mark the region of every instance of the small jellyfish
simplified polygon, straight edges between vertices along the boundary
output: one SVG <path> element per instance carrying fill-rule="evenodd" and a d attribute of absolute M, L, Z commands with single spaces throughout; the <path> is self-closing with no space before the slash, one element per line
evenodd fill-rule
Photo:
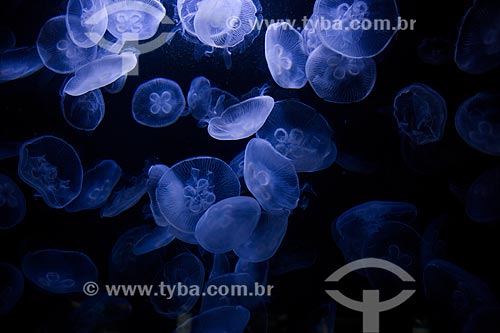
<path fill-rule="evenodd" d="M 123 89 L 126 83 L 128 75 L 124 74 L 112 83 L 104 87 L 104 89 L 107 93 L 111 94 L 115 94 L 120 93 Z"/>
<path fill-rule="evenodd" d="M 20 149 L 20 156 L 18 166 L 18 173 L 21 179 L 36 190 L 42 197 L 48 206 L 54 208 L 63 208 L 76 198 L 80 193 L 82 186 L 83 171 L 80 159 L 74 148 L 62 139 L 49 135 L 45 135 L 30 140 L 24 143 Z"/>
<path fill-rule="evenodd" d="M 477 150 L 484 153 L 500 157 L 500 95 L 485 93 L 479 93 L 462 103 L 457 112 L 455 118 L 455 126 L 457 131 L 460 136 L 468 145 Z"/>
<path fill-rule="evenodd" d="M 274 98 L 267 96 L 260 96 L 252 98 L 231 106 L 221 114 L 210 119 L 208 127 L 208 132 L 211 137 L 220 140 L 238 140 L 246 138 L 256 133 L 262 126 L 273 109 L 274 103 Z"/>
<path fill-rule="evenodd" d="M 74 72 L 81 67 L 95 59 L 97 54 L 97 49 L 95 46 L 88 48 L 82 48 L 74 44 L 68 33 L 66 25 L 66 15 L 55 17 L 47 21 L 40 31 L 36 44 L 41 60 L 46 67 L 55 72 L 61 74 L 65 74 Z"/>
<path fill-rule="evenodd" d="M 307 22 L 304 28 L 301 33 L 303 40 L 303 48 L 306 54 L 309 55 L 318 47 L 322 45 L 321 41 L 319 37 L 318 28 L 318 21 L 313 15 Z"/>
<path fill-rule="evenodd" d="M 500 168 L 496 168 L 488 171 L 483 174 L 476 180 L 474 182 L 469 189 L 466 196 L 465 207 L 467 215 L 474 221 L 482 223 L 495 222 L 500 221 L 500 207 L 498 204 L 500 201 Z"/>
<path fill-rule="evenodd" d="M 104 118 L 105 108 L 104 100 L 100 90 L 96 89 L 80 96 L 75 97 L 70 95 L 63 95 L 61 98 L 61 107 L 64 119 L 72 127 L 76 129 L 90 132 L 96 129 Z"/>
<path fill-rule="evenodd" d="M 423 145 L 441 140 L 443 136 L 447 118 L 447 110 L 446 103 L 441 95 L 427 85 L 416 83 L 401 90 L 394 99 L 394 115 L 401 133 L 409 137 L 412 142 L 417 145 Z"/>
<path fill-rule="evenodd" d="M 146 194 L 147 190 L 146 184 L 147 178 L 143 175 L 131 177 L 124 179 L 123 185 L 115 189 L 106 203 L 102 208 L 100 213 L 101 217 L 114 217 L 131 208 Z"/>
<path fill-rule="evenodd" d="M 136 242 L 132 250 L 135 255 L 142 255 L 146 253 L 150 252 L 168 245 L 173 241 L 175 237 L 169 231 L 170 228 L 164 227 L 151 227 L 150 232 L 146 232 L 145 235 Z"/>
<path fill-rule="evenodd" d="M 12 228 L 18 224 L 24 219 L 26 212 L 26 201 L 23 194 L 15 182 L 7 176 L 0 173 L 0 230 Z"/>
<path fill-rule="evenodd" d="M 14 266 L 7 263 L 0 263 L 0 316 L 4 315 L 11 311 L 16 305 L 22 297 L 24 290 L 24 279 L 23 275 L 18 268 Z"/>
<path fill-rule="evenodd" d="M 323 46 L 319 46 L 310 55 L 306 64 L 306 76 L 313 89 L 319 97 L 329 102 L 344 104 L 352 103 L 360 101 L 366 98 L 372 90 L 375 84 L 377 74 L 376 65 L 373 59 L 369 58 L 361 59 L 348 58 L 337 53 Z"/>
<path fill-rule="evenodd" d="M 78 46 L 82 48 L 89 48 L 97 45 L 104 35 L 108 25 L 108 14 L 105 7 L 105 0 L 69 0 L 67 6 L 66 25 L 69 37 Z"/>
<path fill-rule="evenodd" d="M 291 160 L 285 157 L 275 150 L 271 144 L 265 140 L 256 138 L 251 140 L 247 145 L 245 153 L 244 166 L 244 176 L 245 182 L 249 190 L 259 202 L 264 209 L 269 212 L 283 210 L 292 210 L 297 207 L 300 191 L 297 173 Z"/>
<path fill-rule="evenodd" d="M 171 80 L 161 78 L 157 78 L 149 81 L 139 86 L 135 92 L 132 102 L 132 113 L 134 118 L 139 124 L 150 127 L 164 127 L 175 123 L 185 109 L 185 99 L 182 91 L 179 85 L 175 82 Z"/>
<path fill-rule="evenodd" d="M 446 39 L 441 37 L 436 37 L 432 38 L 426 38 L 422 41 L 418 47 L 418 54 L 421 61 L 427 64 L 434 65 L 442 65 L 447 63 L 452 59 L 453 55 L 453 47 L 451 43 Z"/>
<path fill-rule="evenodd" d="M 307 59 L 307 55 L 304 50 L 303 45 L 303 36 L 288 23 L 282 23 L 273 23 L 267 29 L 265 39 L 265 56 L 268 67 L 275 82 L 282 88 L 297 89 L 304 87 L 307 82 L 307 78 L 305 72 L 305 68 Z"/>
<path fill-rule="evenodd" d="M 210 80 L 205 77 L 201 76 L 193 79 L 191 83 L 189 91 L 187 97 L 187 103 L 191 114 L 194 118 L 199 120 L 205 117 L 208 106 L 210 101 L 211 93 L 211 84 Z"/>
<path fill-rule="evenodd" d="M 122 171 L 119 165 L 114 160 L 104 160 L 99 163 L 93 168 L 85 172 L 83 179 L 82 189 L 78 197 L 64 208 L 67 212 L 76 212 L 84 210 L 97 209 L 103 206 L 121 177 Z"/>
<path fill-rule="evenodd" d="M 0 53 L 0 83 L 19 79 L 27 77 L 40 70 L 44 65 L 41 60 L 36 47 L 32 46 L 30 47 L 22 47 L 8 50 L 4 52 Z"/>
<path fill-rule="evenodd" d="M 97 268 L 89 257 L 83 253 L 74 251 L 68 251 L 49 249 L 27 253 L 22 260 L 22 269 L 26 277 L 35 285 L 51 293 L 65 293 L 82 292 L 84 284 L 88 282 L 96 282 L 98 274 Z"/>
<path fill-rule="evenodd" d="M 256 200 L 250 197 L 239 196 L 225 199 L 216 203 L 208 208 L 199 220 L 195 229 L 195 236 L 201 246 L 206 250 L 212 253 L 224 253 L 233 250 L 247 241 L 254 230 L 259 220 L 261 212 L 261 208 Z"/>
<path fill-rule="evenodd" d="M 243 333 L 250 319 L 250 312 L 244 306 L 221 306 L 201 313 L 187 320 L 179 326 L 177 328 L 173 333 L 201 333 L 216 332 Z"/>

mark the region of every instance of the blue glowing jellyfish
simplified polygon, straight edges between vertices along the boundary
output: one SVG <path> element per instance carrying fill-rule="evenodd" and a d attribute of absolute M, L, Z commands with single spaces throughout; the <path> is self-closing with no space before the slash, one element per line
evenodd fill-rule
<path fill-rule="evenodd" d="M 174 333 L 209 333 L 214 332 L 243 333 L 250 319 L 250 312 L 244 306 L 221 306 L 201 313 L 185 321 L 182 325 L 178 326 Z"/>
<path fill-rule="evenodd" d="M 436 37 L 432 38 L 427 38 L 422 41 L 418 47 L 418 54 L 421 61 L 427 64 L 436 65 L 443 65 L 447 63 L 452 59 L 453 55 L 453 47 L 451 43 L 446 39 L 441 37 Z"/>
<path fill-rule="evenodd" d="M 239 179 L 243 179 L 244 167 L 244 162 L 245 150 L 243 150 L 231 160 L 230 164 L 229 164 Z"/>
<path fill-rule="evenodd" d="M 101 211 L 101 217 L 113 217 L 118 215 L 134 206 L 147 192 L 147 188 L 146 183 L 148 178 L 143 175 L 130 177 L 124 179 L 124 184 L 114 190 L 107 202 L 103 207 Z"/>
<path fill-rule="evenodd" d="M 318 47 L 322 45 L 321 41 L 319 37 L 318 28 L 318 24 L 317 26 L 318 21 L 313 15 L 307 22 L 301 33 L 303 40 L 303 48 L 306 54 L 309 55 Z"/>
<path fill-rule="evenodd" d="M 193 79 L 191 83 L 189 91 L 187 97 L 187 103 L 191 114 L 194 118 L 199 120 L 205 117 L 208 106 L 210 101 L 211 93 L 211 84 L 210 80 L 202 76 L 200 76 Z"/>
<path fill-rule="evenodd" d="M 459 108 L 455 117 L 455 126 L 458 133 L 467 144 L 478 151 L 491 155 L 500 156 L 500 95 L 485 93 L 480 93 L 465 101 Z"/>
<path fill-rule="evenodd" d="M 151 227 L 149 232 L 145 232 L 144 236 L 137 241 L 134 246 L 132 250 L 135 255 L 141 255 L 150 252 L 168 245 L 174 240 L 174 237 L 169 231 L 170 228 L 164 227 Z"/>
<path fill-rule="evenodd" d="M 0 53 L 0 83 L 23 78 L 31 75 L 39 70 L 44 66 L 41 60 L 36 47 L 33 46 L 29 47 L 22 47 L 8 50 L 4 52 Z"/>
<path fill-rule="evenodd" d="M 107 93 L 111 94 L 115 94 L 120 93 L 123 89 L 126 83 L 127 79 L 128 76 L 125 74 L 110 84 L 109 84 L 103 88 Z"/>
<path fill-rule="evenodd" d="M 366 58 L 375 56 L 382 52 L 390 42 L 400 27 L 398 20 L 399 15 L 397 6 L 395 0 L 368 0 L 364 1 L 356 0 L 319 0 L 315 3 L 314 14 L 318 24 L 319 35 L 323 45 L 336 52 L 351 58 Z M 383 22 L 383 26 L 379 27 L 375 26 L 377 22 Z"/>
<path fill-rule="evenodd" d="M 307 55 L 303 47 L 303 36 L 288 23 L 273 23 L 267 29 L 265 39 L 265 56 L 268 67 L 275 82 L 282 88 L 297 89 L 304 87 L 307 82 L 307 78 L 305 72 L 305 67 L 307 59 Z"/>
<path fill-rule="evenodd" d="M 96 129 L 104 118 L 105 110 L 105 106 L 103 97 L 101 91 L 97 89 L 80 96 L 75 97 L 70 95 L 63 95 L 61 98 L 61 107 L 64 118 L 69 125 L 79 130 L 88 131 L 92 131 Z"/>
<path fill-rule="evenodd" d="M 213 157 L 195 157 L 180 162 L 171 167 L 163 176 L 160 180 L 156 191 L 157 199 L 160 210 L 163 215 L 173 227 L 183 232 L 193 234 L 198 221 L 205 211 L 212 205 L 217 202 L 229 197 L 238 196 L 240 192 L 240 184 L 237 177 L 229 166 L 221 160 Z"/>
<path fill-rule="evenodd" d="M 240 258 L 237 262 L 235 268 L 235 273 L 245 273 L 250 275 L 255 282 L 263 286 L 267 285 L 267 282 L 269 270 L 269 261 L 256 262 L 248 261 Z"/>
<path fill-rule="evenodd" d="M 467 193 L 465 205 L 466 213 L 473 221 L 480 222 L 496 222 L 500 221 L 500 207 L 498 204 L 500 201 L 500 168 L 495 168 L 484 173 L 472 184 Z"/>
<path fill-rule="evenodd" d="M 78 197 L 64 208 L 67 212 L 76 212 L 84 210 L 97 209 L 103 206 L 121 177 L 122 171 L 119 165 L 114 160 L 104 160 L 99 163 L 93 168 L 85 172 L 83 179 L 82 189 Z"/>
<path fill-rule="evenodd" d="M 21 179 L 36 190 L 42 197 L 47 205 L 53 208 L 63 208 L 76 198 L 80 193 L 82 186 L 83 171 L 80 159 L 73 147 L 63 140 L 53 136 L 47 135 L 34 138 L 24 143 L 20 149 L 20 155 L 18 167 L 18 173 Z"/>
<path fill-rule="evenodd" d="M 179 85 L 175 82 L 171 80 L 161 78 L 157 78 L 149 81 L 139 86 L 134 95 L 132 102 L 132 113 L 135 120 L 140 124 L 150 127 L 164 127 L 176 122 L 185 108 L 185 101 L 183 93 Z"/>
<path fill-rule="evenodd" d="M 219 116 L 214 117 L 210 119 L 208 127 L 208 133 L 214 138 L 220 140 L 239 140 L 253 135 L 260 129 L 273 109 L 274 103 L 274 98 L 267 96 L 260 96 L 251 98 L 237 104 L 233 105 L 227 109 Z"/>
<path fill-rule="evenodd" d="M 417 145 L 422 145 L 439 141 L 443 136 L 447 118 L 447 110 L 446 103 L 441 95 L 427 85 L 416 83 L 401 90 L 394 99 L 394 115 L 401 133 L 409 137 L 412 142 Z"/>
<path fill-rule="evenodd" d="M 24 279 L 23 275 L 18 268 L 14 266 L 7 263 L 0 263 L 0 316 L 6 314 L 12 310 L 21 298 L 23 294 L 24 290 Z"/>
<path fill-rule="evenodd" d="M 98 44 L 104 35 L 108 25 L 108 15 L 105 6 L 104 0 L 69 0 L 67 6 L 66 25 L 69 37 L 78 46 L 82 48 L 89 48 Z"/>
<path fill-rule="evenodd" d="M 306 64 L 306 73 L 308 80 L 316 94 L 321 98 L 329 102 L 344 104 L 356 102 L 363 100 L 370 94 L 375 84 L 377 74 L 376 65 L 373 59 L 368 58 L 364 59 L 358 59 L 348 58 L 337 53 L 323 46 L 319 46 L 310 55 Z"/>
<path fill-rule="evenodd" d="M 0 230 L 12 228 L 18 224 L 24 219 L 26 212 L 26 201 L 23 194 L 15 182 L 7 176 L 0 173 Z"/>
<path fill-rule="evenodd" d="M 292 210 L 297 207 L 300 191 L 297 173 L 291 160 L 285 157 L 275 150 L 271 144 L 265 140 L 256 138 L 251 140 L 246 147 L 244 165 L 244 174 L 245 182 L 249 190 L 255 197 L 266 211 L 287 210 Z"/>
<path fill-rule="evenodd" d="M 231 269 L 230 263 L 227 255 L 223 253 L 219 254 L 214 254 L 213 257 L 212 267 L 210 272 L 209 279 L 212 279 L 222 275 L 230 273 Z"/>
<path fill-rule="evenodd" d="M 67 251 L 50 249 L 27 253 L 23 258 L 22 265 L 22 269 L 26 277 L 35 285 L 49 292 L 58 294 L 65 293 L 82 292 L 84 284 L 88 282 L 94 282 L 97 280 L 98 272 L 96 267 L 90 258 L 83 253 L 74 251 Z"/>
<path fill-rule="evenodd" d="M 314 265 L 317 259 L 317 252 L 315 248 L 309 245 L 305 244 L 303 240 L 290 239 L 285 238 L 275 255 L 270 259 L 270 271 L 271 275 L 276 276 L 282 275 L 296 270 L 300 270 L 309 268 Z"/>
<path fill-rule="evenodd" d="M 206 127 L 209 123 L 210 119 L 215 118 L 213 117 L 221 116 L 224 111 L 234 105 L 240 103 L 240 100 L 228 92 L 217 88 L 211 88 L 208 95 L 204 96 L 205 100 L 199 104 L 195 113 L 191 115 L 200 122 L 197 124 L 201 127 Z"/>

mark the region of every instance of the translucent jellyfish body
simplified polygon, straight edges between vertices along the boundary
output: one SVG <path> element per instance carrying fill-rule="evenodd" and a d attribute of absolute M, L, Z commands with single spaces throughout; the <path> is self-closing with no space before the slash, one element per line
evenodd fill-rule
<path fill-rule="evenodd" d="M 211 81 L 205 77 L 201 76 L 200 77 L 196 77 L 192 80 L 189 91 L 187 97 L 187 102 L 191 115 L 197 119 L 201 119 L 205 116 L 206 110 L 205 106 L 207 101 L 210 97 Z"/>
<path fill-rule="evenodd" d="M 248 189 L 255 197 L 266 211 L 272 211 L 291 210 L 297 207 L 300 191 L 297 173 L 294 167 L 293 162 L 276 151 L 270 143 L 262 139 L 256 138 L 251 140 L 247 145 L 245 153 L 244 166 L 244 178 Z"/>
<path fill-rule="evenodd" d="M 250 314 L 249 310 L 242 306 L 221 306 L 201 313 L 187 320 L 174 331 L 174 333 L 199 333 L 218 332 L 243 333 L 250 319 Z"/>
<path fill-rule="evenodd" d="M 465 207 L 467 215 L 474 221 L 479 222 L 496 222 L 500 221 L 500 208 L 498 204 L 500 201 L 500 168 L 496 168 L 492 170 L 489 170 L 483 174 L 476 180 L 474 182 L 469 189 L 466 196 Z"/>
<path fill-rule="evenodd" d="M 306 64 L 306 76 L 313 89 L 320 98 L 330 102 L 345 104 L 361 101 L 369 95 L 375 84 L 377 74 L 376 67 L 374 60 L 368 58 L 364 59 L 354 59 L 343 56 L 323 46 L 319 46 L 310 54 Z"/>
<path fill-rule="evenodd" d="M 394 101 L 394 115 L 401 133 L 407 136 L 415 145 L 422 145 L 439 141 L 443 136 L 447 118 L 447 110 L 446 103 L 441 95 L 427 85 L 416 83 L 401 90 L 396 97 Z"/>
<path fill-rule="evenodd" d="M 104 35 L 108 25 L 108 15 L 105 6 L 104 0 L 69 0 L 67 7 L 66 24 L 69 36 L 76 45 L 83 48 L 89 48 L 98 44 Z"/>
<path fill-rule="evenodd" d="M 23 194 L 15 182 L 10 178 L 4 174 L 0 174 L 0 230 L 13 227 L 22 221 L 26 213 L 26 201 Z"/>
<path fill-rule="evenodd" d="M 88 256 L 81 252 L 47 249 L 29 253 L 24 256 L 22 263 L 22 269 L 26 277 L 35 285 L 51 293 L 62 293 L 83 292 L 82 288 L 85 283 L 91 281 L 96 281 L 98 273 L 96 267 L 92 261 Z"/>
<path fill-rule="evenodd" d="M 104 90 L 108 93 L 112 94 L 116 94 L 122 91 L 126 83 L 127 79 L 127 75 L 125 74 L 112 83 L 104 87 Z"/>
<path fill-rule="evenodd" d="M 5 263 L 0 263 L 0 315 L 4 315 L 11 311 L 15 306 L 21 298 L 24 291 L 24 279 L 23 275 L 18 268 L 12 265 Z"/>
<path fill-rule="evenodd" d="M 137 241 L 134 246 L 132 250 L 135 255 L 142 255 L 149 252 L 156 250 L 163 247 L 167 245 L 174 240 L 174 236 L 169 232 L 169 228 L 165 227 L 150 227 L 150 231 L 145 231 L 144 236 Z"/>
<path fill-rule="evenodd" d="M 336 158 L 337 152 L 336 144 L 332 140 L 333 132 L 325 118 L 309 106 L 295 100 L 284 100 L 276 103 L 271 113 L 266 122 L 257 133 L 257 137 L 264 139 L 272 144 L 275 149 L 284 156 L 290 159 L 293 163 L 297 172 L 312 172 L 324 169 L 332 165 Z"/>
<path fill-rule="evenodd" d="M 147 191 L 146 183 L 147 179 L 143 174 L 139 176 L 128 177 L 122 182 L 125 183 L 115 189 L 106 203 L 102 208 L 100 213 L 101 217 L 113 217 L 118 215 L 134 206 L 145 194 Z"/>
<path fill-rule="evenodd" d="M 28 141 L 23 144 L 20 149 L 20 155 L 18 167 L 18 173 L 21 179 L 36 190 L 42 197 L 47 205 L 53 208 L 63 208 L 76 198 L 81 191 L 83 174 L 82 165 L 79 157 L 75 149 L 63 140 L 56 137 L 47 135 L 35 138 Z"/>
<path fill-rule="evenodd" d="M 23 47 L 7 50 L 4 52 L 0 53 L 0 83 L 23 78 L 31 75 L 41 69 L 44 65 L 41 60 L 36 47 L 33 46 L 29 47 Z"/>
<path fill-rule="evenodd" d="M 175 123 L 185 109 L 185 99 L 182 91 L 179 85 L 175 82 L 171 80 L 161 78 L 157 78 L 140 85 L 135 92 L 132 102 L 132 113 L 135 120 L 142 125 L 150 127 L 164 127 L 169 125 Z"/>
<path fill-rule="evenodd" d="M 218 116 L 221 116 L 224 111 L 230 107 L 239 103 L 240 100 L 227 91 L 222 90 L 218 88 L 210 88 L 207 93 L 203 93 L 202 99 L 197 105 L 196 110 L 193 110 L 192 116 L 199 121 L 198 125 L 201 127 L 206 127 L 211 119 Z"/>
<path fill-rule="evenodd" d="M 307 82 L 305 71 L 305 67 L 307 59 L 307 55 L 303 47 L 304 42 L 301 34 L 288 23 L 273 23 L 267 28 L 265 40 L 265 55 L 268 67 L 275 82 L 282 88 L 297 89 L 304 87 Z"/>
<path fill-rule="evenodd" d="M 307 22 L 304 28 L 301 33 L 303 40 L 303 48 L 307 55 L 311 53 L 318 47 L 322 44 L 319 37 L 318 28 L 318 20 L 313 15 Z"/>
<path fill-rule="evenodd" d="M 436 37 L 432 38 L 427 38 L 422 41 L 418 47 L 418 53 L 420 60 L 427 64 L 436 65 L 441 65 L 445 64 L 452 59 L 453 55 L 453 47 L 451 43 L 447 39 L 440 37 Z"/>
<path fill-rule="evenodd" d="M 395 34 L 398 28 L 398 9 L 395 0 L 368 0 L 364 1 L 354 0 L 318 0 L 315 5 L 314 12 L 318 27 L 319 32 L 319 36 L 324 46 L 341 54 L 353 58 L 363 58 L 372 57 L 382 52 L 387 46 Z M 381 28 L 375 28 L 375 22 L 384 22 L 385 27 Z"/>
<path fill-rule="evenodd" d="M 61 107 L 64 118 L 69 125 L 79 130 L 88 131 L 92 131 L 96 129 L 104 118 L 105 110 L 105 106 L 104 99 L 100 90 L 96 89 L 80 96 L 63 95 L 61 98 Z"/>

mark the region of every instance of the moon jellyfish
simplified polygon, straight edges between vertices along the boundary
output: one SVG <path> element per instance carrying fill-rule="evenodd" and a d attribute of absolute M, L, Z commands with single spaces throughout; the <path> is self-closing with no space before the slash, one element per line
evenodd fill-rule
<path fill-rule="evenodd" d="M 208 133 L 214 138 L 220 140 L 239 140 L 253 135 L 260 129 L 273 109 L 274 103 L 274 98 L 267 96 L 260 96 L 252 98 L 231 106 L 227 109 L 219 116 L 214 117 L 210 119 L 208 127 Z"/>
<path fill-rule="evenodd" d="M 42 61 L 45 66 L 56 73 L 65 74 L 74 72 L 79 68 L 92 61 L 96 58 L 97 51 L 97 47 L 82 48 L 74 44 L 69 35 L 66 25 L 66 16 L 57 16 L 47 21 L 41 30 L 37 40 L 37 46 L 38 52 Z"/>
<path fill-rule="evenodd" d="M 180 162 L 171 167 L 162 177 L 159 182 L 156 192 L 158 204 L 161 212 L 166 219 L 170 222 L 173 227 L 183 232 L 193 234 L 198 221 L 207 209 L 215 203 L 227 198 L 240 195 L 240 184 L 237 177 L 229 166 L 221 160 L 213 157 L 194 157 Z"/>
<path fill-rule="evenodd" d="M 0 230 L 12 228 L 18 224 L 24 219 L 26 212 L 26 201 L 23 194 L 15 182 L 7 176 L 0 173 Z"/>
<path fill-rule="evenodd" d="M 460 69 L 465 72 L 475 74 L 481 74 L 493 69 L 500 65 L 500 47 L 499 43 L 500 37 L 500 22 L 497 20 L 500 15 L 500 5 L 497 1 L 481 0 L 477 0 L 474 4 L 466 13 L 462 21 L 456 45 L 455 54 L 455 62 Z"/>
<path fill-rule="evenodd" d="M 267 29 L 265 39 L 265 56 L 268 67 L 275 82 L 282 88 L 297 89 L 304 87 L 307 82 L 305 71 L 305 67 L 307 59 L 307 55 L 304 50 L 303 45 L 303 36 L 288 23 L 273 23 Z"/>
<path fill-rule="evenodd" d="M 167 295 L 163 294 L 150 296 L 150 300 L 156 312 L 168 318 L 176 318 L 180 315 L 187 313 L 194 307 L 200 296 L 200 291 L 202 290 L 205 277 L 205 270 L 203 265 L 199 259 L 194 255 L 189 253 L 181 253 L 163 266 L 156 276 L 153 283 L 156 285 L 175 286 L 178 288 L 187 288 L 185 293 L 178 292 L 171 295 Z M 159 293 L 165 293 L 168 291 L 164 290 Z"/>
<path fill-rule="evenodd" d="M 283 210 L 292 210 L 297 207 L 300 191 L 297 173 L 291 160 L 285 157 L 275 150 L 271 144 L 265 140 L 256 138 L 251 140 L 247 145 L 245 153 L 244 166 L 244 177 L 247 187 L 259 202 L 264 209 L 269 212 Z"/>
<path fill-rule="evenodd" d="M 66 26 L 71 40 L 78 46 L 82 48 L 89 48 L 97 45 L 104 35 L 108 25 L 108 15 L 104 4 L 104 0 L 70 0 L 67 5 Z"/>
<path fill-rule="evenodd" d="M 7 263 L 0 263 L 0 316 L 8 313 L 14 308 L 21 298 L 24 291 L 24 278 L 22 274 L 18 268 Z"/>
<path fill-rule="evenodd" d="M 208 93 L 209 94 L 203 97 L 207 99 L 205 99 L 202 104 L 200 103 L 198 108 L 192 116 L 199 121 L 198 125 L 201 127 L 206 127 L 212 118 L 216 117 L 221 116 L 224 111 L 234 105 L 240 103 L 240 100 L 228 92 L 217 88 L 211 88 Z"/>
<path fill-rule="evenodd" d="M 98 275 L 97 268 L 89 257 L 83 253 L 74 251 L 68 251 L 49 249 L 27 253 L 23 258 L 22 265 L 22 269 L 26 277 L 35 285 L 49 292 L 58 294 L 65 293 L 82 292 L 84 284 L 90 281 L 95 283 Z"/>
<path fill-rule="evenodd" d="M 309 55 L 318 47 L 322 44 L 318 32 L 318 20 L 313 16 L 308 21 L 301 33 L 303 40 L 303 47 L 306 54 Z"/>
<path fill-rule="evenodd" d="M 366 98 L 372 90 L 375 84 L 377 74 L 376 65 L 373 59 L 354 59 L 343 56 L 323 46 L 320 46 L 310 54 L 306 64 L 306 76 L 313 89 L 319 97 L 329 102 L 344 104 L 352 103 L 360 101 Z"/>
<path fill-rule="evenodd" d="M 154 0 L 128 0 L 124 1 L 120 0 L 104 0 L 106 5 L 106 10 L 108 14 L 108 24 L 107 29 L 113 36 L 120 40 L 125 42 L 130 41 L 138 41 L 152 38 L 156 33 L 162 20 L 165 18 L 166 11 L 161 2 Z"/>
<path fill-rule="evenodd" d="M 257 133 L 257 137 L 264 139 L 272 144 L 275 149 L 284 156 L 290 159 L 293 163 L 297 172 L 312 172 L 327 168 L 333 164 L 336 158 L 337 150 L 335 143 L 332 141 L 333 131 L 325 118 L 309 106 L 295 100 L 284 100 L 276 103 L 271 113 L 266 122 Z"/>
<path fill-rule="evenodd" d="M 394 115 L 401 133 L 409 137 L 412 142 L 417 145 L 422 145 L 439 141 L 443 136 L 447 118 L 447 110 L 446 103 L 441 95 L 427 85 L 416 83 L 401 90 L 396 97 L 394 101 Z"/>
<path fill-rule="evenodd" d="M 103 97 L 101 91 L 97 89 L 80 96 L 75 97 L 70 95 L 63 95 L 61 99 L 61 107 L 64 118 L 69 125 L 76 129 L 86 131 L 92 131 L 96 129 L 104 118 L 105 110 L 105 106 Z"/>
<path fill-rule="evenodd" d="M 150 127 L 164 127 L 175 123 L 185 108 L 185 101 L 183 93 L 179 85 L 175 82 L 171 80 L 161 78 L 157 78 L 149 81 L 139 86 L 134 95 L 132 102 L 132 112 L 134 118 L 139 124 Z"/>
<path fill-rule="evenodd" d="M 201 246 L 206 250 L 212 253 L 224 253 L 236 248 L 248 240 L 255 228 L 260 217 L 261 209 L 257 201 L 250 197 L 239 196 L 225 199 L 216 203 L 208 208 L 199 220 L 195 229 L 195 236 Z"/>
<path fill-rule="evenodd" d="M 126 83 L 127 79 L 127 75 L 125 74 L 112 83 L 104 87 L 104 89 L 107 93 L 114 94 L 120 93 L 123 89 Z"/>
<path fill-rule="evenodd" d="M 79 96 L 96 89 L 106 86 L 115 81 L 135 68 L 137 64 L 137 57 L 131 52 L 125 52 L 119 55 L 113 55 L 105 56 L 95 61 L 91 62 L 80 68 L 78 70 L 72 78 L 68 80 L 63 90 L 65 94 L 68 94 L 74 96 Z"/>
<path fill-rule="evenodd" d="M 44 66 L 41 60 L 36 47 L 34 45 L 30 47 L 22 47 L 8 50 L 4 52 L 0 53 L 0 83 L 24 78 L 31 75 L 39 70 Z"/>
<path fill-rule="evenodd" d="M 174 333 L 217 333 L 221 332 L 230 333 L 243 333 L 250 319 L 250 313 L 244 306 L 221 306 L 201 313 L 185 321 L 182 325 L 178 326 Z"/>
<path fill-rule="evenodd" d="M 495 168 L 484 173 L 472 184 L 467 193 L 465 205 L 466 213 L 473 221 L 480 222 L 496 222 L 500 221 L 500 208 L 498 204 L 500 201 L 500 168 Z"/>
<path fill-rule="evenodd" d="M 352 58 L 367 58 L 376 56 L 384 50 L 390 42 L 396 33 L 399 26 L 398 19 L 399 15 L 397 6 L 395 0 L 368 0 L 364 1 L 354 0 L 318 0 L 315 5 L 314 12 L 317 22 L 319 32 L 319 36 L 324 46 L 345 56 Z M 373 29 L 374 22 L 384 22 L 384 28 Z M 365 22 L 372 23 L 372 28 L 368 29 L 365 26 Z"/>
<path fill-rule="evenodd" d="M 191 115 L 196 119 L 200 120 L 205 116 L 208 103 L 211 96 L 211 84 L 210 80 L 205 77 L 201 76 L 193 79 L 190 85 L 190 88 L 187 97 L 187 102 Z"/>
<path fill-rule="evenodd" d="M 163 247 L 168 245 L 174 240 L 174 236 L 169 232 L 169 228 L 165 227 L 152 227 L 150 232 L 146 232 L 144 236 L 137 241 L 132 250 L 135 255 L 141 255 Z"/>
<path fill-rule="evenodd" d="M 496 95 L 487 93 L 480 93 L 465 101 L 459 108 L 455 117 L 455 126 L 457 131 L 460 136 L 468 145 L 477 150 L 486 154 L 500 156 L 500 95 Z"/>
<path fill-rule="evenodd" d="M 265 261 L 259 262 L 257 263 L 244 260 L 240 258 L 237 262 L 235 268 L 235 273 L 245 273 L 250 275 L 255 282 L 261 285 L 267 285 L 268 274 L 269 270 L 269 262 Z"/>
<path fill-rule="evenodd" d="M 226 254 L 214 254 L 213 257 L 212 267 L 210 272 L 209 279 L 212 279 L 221 275 L 227 274 L 231 272 L 230 263 L 228 257 Z"/>
<path fill-rule="evenodd" d="M 62 208 L 66 206 L 77 197 L 80 193 L 82 186 L 83 171 L 80 159 L 73 147 L 63 140 L 53 136 L 47 135 L 34 138 L 24 143 L 20 149 L 20 156 L 18 166 L 18 173 L 21 179 L 37 191 L 42 197 L 48 206 L 54 208 Z"/>
<path fill-rule="evenodd" d="M 443 65 L 447 63 L 452 58 L 453 54 L 453 47 L 449 41 L 443 38 L 439 37 L 432 38 L 427 38 L 422 41 L 418 47 L 418 53 L 420 60 L 427 64 L 434 65 Z"/>
<path fill-rule="evenodd" d="M 232 169 L 239 179 L 243 179 L 244 166 L 244 162 L 245 150 L 243 150 L 231 160 L 230 164 L 229 164 Z"/>
<path fill-rule="evenodd" d="M 144 175 L 139 175 L 141 176 L 130 177 L 124 180 L 124 185 L 114 190 L 107 202 L 103 207 L 101 211 L 101 217 L 113 217 L 118 215 L 134 206 L 144 195 L 147 191 L 146 183 L 147 179 Z"/>
<path fill-rule="evenodd" d="M 114 160 L 104 160 L 96 165 L 95 167 L 85 172 L 83 179 L 82 189 L 78 197 L 64 208 L 67 212 L 76 212 L 84 210 L 97 209 L 103 206 L 121 177 L 122 171 L 119 165 Z"/>

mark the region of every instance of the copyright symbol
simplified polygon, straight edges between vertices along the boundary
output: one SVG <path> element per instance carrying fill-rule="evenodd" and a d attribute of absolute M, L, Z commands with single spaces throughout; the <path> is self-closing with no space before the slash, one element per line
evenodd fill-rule
<path fill-rule="evenodd" d="M 235 16 L 230 16 L 226 21 L 226 23 L 227 27 L 233 30 L 234 30 L 238 29 L 241 25 L 241 21 L 239 17 Z"/>
<path fill-rule="evenodd" d="M 90 281 L 88 282 L 86 282 L 83 286 L 83 291 L 85 295 L 89 296 L 93 296 L 97 295 L 98 291 L 99 291 L 99 287 L 97 283 Z"/>

